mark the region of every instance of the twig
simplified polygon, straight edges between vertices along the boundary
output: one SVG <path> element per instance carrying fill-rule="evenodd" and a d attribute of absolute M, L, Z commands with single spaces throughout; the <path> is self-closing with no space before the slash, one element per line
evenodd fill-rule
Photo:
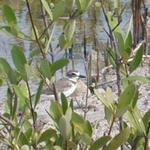
<path fill-rule="evenodd" d="M 89 88 L 89 81 L 88 70 L 85 64 L 84 63 L 85 69 L 85 70 L 87 78 L 87 85 L 86 98 L 85 105 L 84 118 L 86 118 L 86 115 L 88 111 L 87 112 L 88 102 Z"/>
<path fill-rule="evenodd" d="M 45 33 L 46 33 L 49 28 L 53 23 L 54 22 L 50 22 L 46 28 L 45 28 L 43 32 L 39 37 L 39 41 Z"/>
<path fill-rule="evenodd" d="M 34 111 L 32 103 L 32 98 L 30 89 L 28 81 L 26 81 L 27 89 L 28 87 L 29 96 L 30 108 L 33 120 L 33 126 L 35 130 L 36 128 L 36 122 L 34 114 Z"/>
<path fill-rule="evenodd" d="M 146 136 L 144 137 L 145 139 L 144 150 L 148 150 L 148 145 L 149 147 L 148 142 L 149 144 L 149 138 L 148 138 L 150 130 L 150 123 L 149 121 L 148 126 L 146 133 Z"/>
<path fill-rule="evenodd" d="M 85 24 L 84 25 L 84 35 L 83 42 L 84 52 L 84 56 L 85 60 L 87 56 L 87 49 L 86 48 L 87 44 L 86 37 Z"/>
<path fill-rule="evenodd" d="M 114 82 L 116 82 L 116 78 L 115 80 L 108 81 L 108 82 L 99 83 L 98 82 L 97 87 L 101 86 Z"/>
<path fill-rule="evenodd" d="M 113 119 L 109 129 L 108 135 L 110 135 L 112 130 L 113 125 L 115 121 L 115 120 L 114 116 Z"/>
<path fill-rule="evenodd" d="M 137 136 L 134 141 L 134 143 L 131 149 L 132 150 L 136 150 L 136 147 L 142 137 L 141 136 Z M 146 149 L 145 148 L 145 150 L 146 150 Z"/>
<path fill-rule="evenodd" d="M 101 0 L 100 0 L 101 4 L 101 5 L 105 19 L 109 30 L 110 38 L 111 45 L 112 49 L 114 49 L 116 57 L 115 59 L 116 67 L 117 84 L 118 90 L 118 97 L 120 97 L 121 91 L 121 80 L 120 71 L 121 59 L 119 51 L 117 46 L 115 40 L 113 33 L 113 32 L 109 23 L 108 17 L 107 16 L 103 5 L 103 1 Z M 120 131 L 124 130 L 123 129 L 123 126 L 122 117 L 119 118 L 120 126 Z M 121 150 L 122 150 L 124 149 L 122 145 L 121 148 Z M 120 24 L 119 22 L 118 26 Z"/>
<path fill-rule="evenodd" d="M 9 124 L 10 126 L 14 128 L 15 126 L 13 122 L 4 116 L 0 113 L 0 118 Z"/>
<path fill-rule="evenodd" d="M 30 7 L 29 0 L 26 0 L 26 3 L 29 13 L 31 23 L 35 37 L 35 38 L 40 50 L 43 57 L 43 58 L 47 58 L 46 57 L 42 49 L 42 47 L 38 38 L 34 24 L 32 16 Z"/>
<path fill-rule="evenodd" d="M 104 31 L 108 36 L 110 39 L 111 37 L 110 35 L 105 28 L 103 28 Z"/>

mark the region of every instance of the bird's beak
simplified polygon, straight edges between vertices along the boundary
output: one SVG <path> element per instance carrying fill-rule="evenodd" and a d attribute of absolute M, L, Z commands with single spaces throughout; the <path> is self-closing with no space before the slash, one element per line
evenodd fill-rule
<path fill-rule="evenodd" d="M 79 75 L 79 78 L 85 78 L 87 77 L 83 75 Z"/>

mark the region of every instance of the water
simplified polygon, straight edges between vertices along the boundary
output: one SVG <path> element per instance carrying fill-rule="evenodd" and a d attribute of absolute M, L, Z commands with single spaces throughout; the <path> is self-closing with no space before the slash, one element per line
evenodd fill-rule
<path fill-rule="evenodd" d="M 102 28 L 106 28 L 106 22 L 100 8 L 96 8 L 94 12 L 94 8 L 91 8 L 88 12 L 84 14 L 81 18 L 77 20 L 77 27 L 75 36 L 76 36 L 75 42 L 74 45 L 73 55 L 75 62 L 75 68 L 80 71 L 84 73 L 84 60 L 83 49 L 84 25 L 85 27 L 87 43 L 87 50 L 88 52 L 94 49 L 94 33 L 99 43 L 98 47 L 100 48 L 98 49 L 103 49 L 101 44 L 105 44 L 108 38 L 106 34 Z M 7 24 L 4 20 L 2 13 L 2 8 L 4 4 L 8 4 L 15 10 L 16 18 L 17 16 L 18 23 L 23 32 L 27 34 L 27 35 L 31 35 L 31 25 L 28 14 L 28 11 L 26 6 L 22 1 L 14 0 L 10 2 L 9 0 L 1 0 L 0 3 L 0 26 Z M 13 65 L 11 57 L 11 47 L 14 43 L 15 44 L 22 46 L 24 49 L 27 57 L 29 57 L 31 50 L 36 48 L 36 45 L 29 41 L 20 40 L 13 37 L 7 35 L 1 31 L 0 32 L 0 57 L 4 57 L 5 58 Z M 39 13 L 40 13 L 39 9 L 40 9 L 38 0 L 31 3 L 31 9 L 33 14 L 34 22 L 39 31 L 42 32 L 43 28 L 43 22 L 41 17 Z M 122 5 L 126 5 L 126 7 L 125 11 L 123 15 L 123 20 L 121 24 L 121 28 L 124 30 L 126 29 L 129 19 L 131 15 L 130 4 L 131 0 L 123 0 Z M 53 39 L 52 44 L 53 48 L 55 48 L 58 43 L 57 39 L 62 32 L 62 28 L 61 23 L 58 23 L 55 32 L 54 41 Z M 60 53 L 54 58 L 58 59 L 65 56 L 65 55 L 64 51 Z M 113 4 L 112 2 L 109 6 L 106 0 L 106 6 L 111 10 Z M 150 2 L 147 0 L 146 4 L 150 9 Z M 97 21 L 95 24 L 94 20 L 94 16 L 96 13 L 96 17 Z M 103 67 L 103 60 L 101 63 L 101 67 Z M 68 68 L 71 68 L 71 64 L 70 64 Z"/>

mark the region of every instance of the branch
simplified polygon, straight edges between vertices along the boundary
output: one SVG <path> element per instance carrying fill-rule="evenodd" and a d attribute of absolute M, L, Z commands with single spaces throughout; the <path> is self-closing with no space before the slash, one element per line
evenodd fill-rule
<path fill-rule="evenodd" d="M 0 113 L 0 118 L 6 122 L 12 127 L 14 128 L 15 126 L 13 122 Z"/>

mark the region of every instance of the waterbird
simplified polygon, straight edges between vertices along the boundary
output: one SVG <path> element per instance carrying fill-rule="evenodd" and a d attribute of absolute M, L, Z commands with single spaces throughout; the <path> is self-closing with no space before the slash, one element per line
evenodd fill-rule
<path fill-rule="evenodd" d="M 80 78 L 87 78 L 83 75 L 81 75 L 79 71 L 70 70 L 70 72 L 69 70 L 66 74 L 66 77 L 62 78 L 57 81 L 56 82 L 55 84 L 58 95 L 60 98 L 61 93 L 62 93 L 67 97 L 74 93 L 75 89 L 76 91 L 77 85 L 77 84 Z M 49 95 L 47 96 L 51 99 L 54 99 L 55 98 L 54 93 L 54 91 L 52 87 L 50 86 L 49 86 L 45 88 L 42 93 L 46 95 Z"/>

